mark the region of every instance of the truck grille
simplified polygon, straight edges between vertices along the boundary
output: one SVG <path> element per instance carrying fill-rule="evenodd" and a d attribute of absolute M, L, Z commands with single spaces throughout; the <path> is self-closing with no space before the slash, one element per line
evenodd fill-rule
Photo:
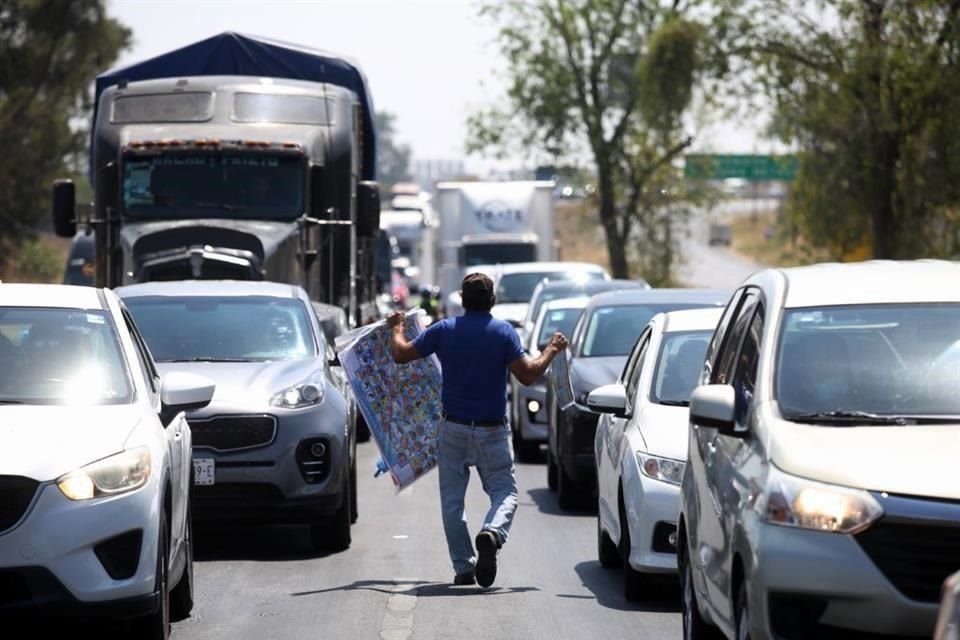
<path fill-rule="evenodd" d="M 0 476 L 0 533 L 14 526 L 22 517 L 30 505 L 39 483 L 34 480 L 19 476 Z"/>
<path fill-rule="evenodd" d="M 880 521 L 856 536 L 856 540 L 884 575 L 904 596 L 917 601 L 935 603 L 939 600 L 941 588 L 945 579 L 960 567 L 960 523 L 954 526 L 891 522 Z"/>
<path fill-rule="evenodd" d="M 274 439 L 276 431 L 276 417 L 259 414 L 258 416 L 221 416 L 205 419 L 189 420 L 194 446 L 208 448 L 223 452 L 254 448 L 270 444 Z"/>

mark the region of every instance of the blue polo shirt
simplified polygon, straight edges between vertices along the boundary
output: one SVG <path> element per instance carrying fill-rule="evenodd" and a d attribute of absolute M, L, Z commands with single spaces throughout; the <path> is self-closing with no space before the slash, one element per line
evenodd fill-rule
<path fill-rule="evenodd" d="M 464 315 L 445 319 L 430 326 L 412 343 L 422 358 L 436 353 L 442 367 L 442 402 L 444 410 L 448 415 L 470 420 L 499 420 L 504 417 L 507 399 L 508 368 L 511 363 L 524 355 L 516 330 L 507 322 L 493 318 L 491 314 L 484 312 L 468 311 Z"/>

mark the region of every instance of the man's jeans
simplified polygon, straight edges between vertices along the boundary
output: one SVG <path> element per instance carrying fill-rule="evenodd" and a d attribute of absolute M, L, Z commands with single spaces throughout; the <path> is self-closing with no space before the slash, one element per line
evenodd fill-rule
<path fill-rule="evenodd" d="M 473 542 L 467 527 L 465 511 L 465 495 L 470 475 L 469 466 L 476 466 L 485 492 L 489 496 L 491 504 L 482 528 L 493 532 L 501 546 L 506 542 L 517 505 L 517 486 L 514 472 L 512 443 L 510 426 L 494 427 L 470 426 L 444 421 L 440 427 L 438 465 L 443 523 L 450 555 L 456 574 L 473 572 L 476 558 Z"/>

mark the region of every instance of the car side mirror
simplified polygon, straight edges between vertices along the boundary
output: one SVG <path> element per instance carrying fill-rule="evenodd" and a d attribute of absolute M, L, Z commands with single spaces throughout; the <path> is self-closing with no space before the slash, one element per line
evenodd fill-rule
<path fill-rule="evenodd" d="M 618 383 L 598 387 L 589 393 L 587 399 L 587 406 L 592 410 L 601 413 L 609 413 L 621 418 L 626 417 L 626 390 L 624 386 Z"/>
<path fill-rule="evenodd" d="M 161 398 L 160 418 L 165 427 L 180 413 L 205 408 L 212 400 L 216 386 L 214 382 L 206 377 L 184 372 L 170 372 L 162 377 L 160 394 Z"/>
<path fill-rule="evenodd" d="M 53 183 L 52 194 L 52 215 L 54 230 L 57 236 L 67 238 L 74 238 L 77 228 L 75 209 L 76 198 L 75 185 L 71 179 L 58 179 Z"/>
<path fill-rule="evenodd" d="M 735 391 L 731 385 L 723 384 L 710 384 L 697 387 L 692 393 L 689 408 L 690 420 L 695 425 L 708 428 L 715 428 L 723 435 L 743 436 L 743 432 L 735 431 Z"/>

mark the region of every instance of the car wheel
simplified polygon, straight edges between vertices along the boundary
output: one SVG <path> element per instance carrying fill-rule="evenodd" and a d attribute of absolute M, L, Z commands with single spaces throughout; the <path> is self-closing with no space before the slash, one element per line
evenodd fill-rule
<path fill-rule="evenodd" d="M 621 498 L 619 502 L 620 536 L 620 544 L 618 550 L 618 554 L 621 560 L 624 572 L 623 581 L 624 597 L 630 602 L 642 600 L 647 595 L 647 580 L 644 574 L 632 568 L 629 562 L 632 546 L 631 538 L 625 508 Z"/>
<path fill-rule="evenodd" d="M 605 568 L 614 568 L 622 566 L 622 561 L 619 550 L 602 527 L 598 508 L 597 525 L 598 559 L 601 566 Z"/>
<path fill-rule="evenodd" d="M 547 451 L 547 483 L 549 490 L 556 492 L 558 488 L 558 470 L 548 444 Z"/>
<path fill-rule="evenodd" d="M 561 509 L 566 510 L 572 510 L 576 508 L 580 497 L 577 492 L 576 487 L 572 479 L 566 471 L 562 463 L 562 452 L 560 452 L 558 442 L 558 460 L 556 464 L 557 472 L 557 483 L 558 503 Z"/>
<path fill-rule="evenodd" d="M 692 568 L 686 558 L 686 554 L 682 553 L 679 558 L 680 566 L 682 627 L 684 640 L 719 640 L 723 637 L 718 629 L 705 621 L 702 617 L 698 607 L 692 572 Z"/>
<path fill-rule="evenodd" d="M 529 441 L 522 438 L 519 427 L 513 434 L 515 452 L 519 462 L 535 462 L 539 454 L 539 443 L 535 441 Z"/>
<path fill-rule="evenodd" d="M 371 436 L 371 432 L 367 423 L 361 412 L 357 411 L 355 426 L 356 430 L 356 438 L 357 442 L 366 442 L 370 440 Z"/>
<path fill-rule="evenodd" d="M 176 621 L 186 619 L 192 611 L 194 603 L 193 535 L 192 526 L 192 506 L 188 504 L 184 547 L 186 556 L 183 574 L 170 596 L 170 614 L 172 619 Z"/>
<path fill-rule="evenodd" d="M 165 509 L 161 509 L 155 579 L 155 588 L 159 594 L 159 605 L 157 611 L 140 619 L 135 622 L 134 637 L 144 640 L 168 640 L 170 633 L 170 594 L 168 582 L 169 532 Z"/>
<path fill-rule="evenodd" d="M 319 551 L 342 551 L 348 549 L 351 543 L 351 519 L 352 511 L 351 500 L 352 490 L 350 484 L 350 474 L 348 473 L 343 487 L 341 504 L 332 518 L 312 525 L 311 530 L 311 540 L 315 549 Z"/>
<path fill-rule="evenodd" d="M 736 617 L 737 627 L 737 640 L 750 640 L 751 636 L 750 627 L 750 619 L 749 606 L 745 580 L 740 583 L 737 599 L 737 613 Z"/>
<path fill-rule="evenodd" d="M 350 480 L 351 504 L 351 523 L 355 523 L 358 519 L 357 484 L 357 478 L 356 461 L 355 459 L 351 466 Z"/>

